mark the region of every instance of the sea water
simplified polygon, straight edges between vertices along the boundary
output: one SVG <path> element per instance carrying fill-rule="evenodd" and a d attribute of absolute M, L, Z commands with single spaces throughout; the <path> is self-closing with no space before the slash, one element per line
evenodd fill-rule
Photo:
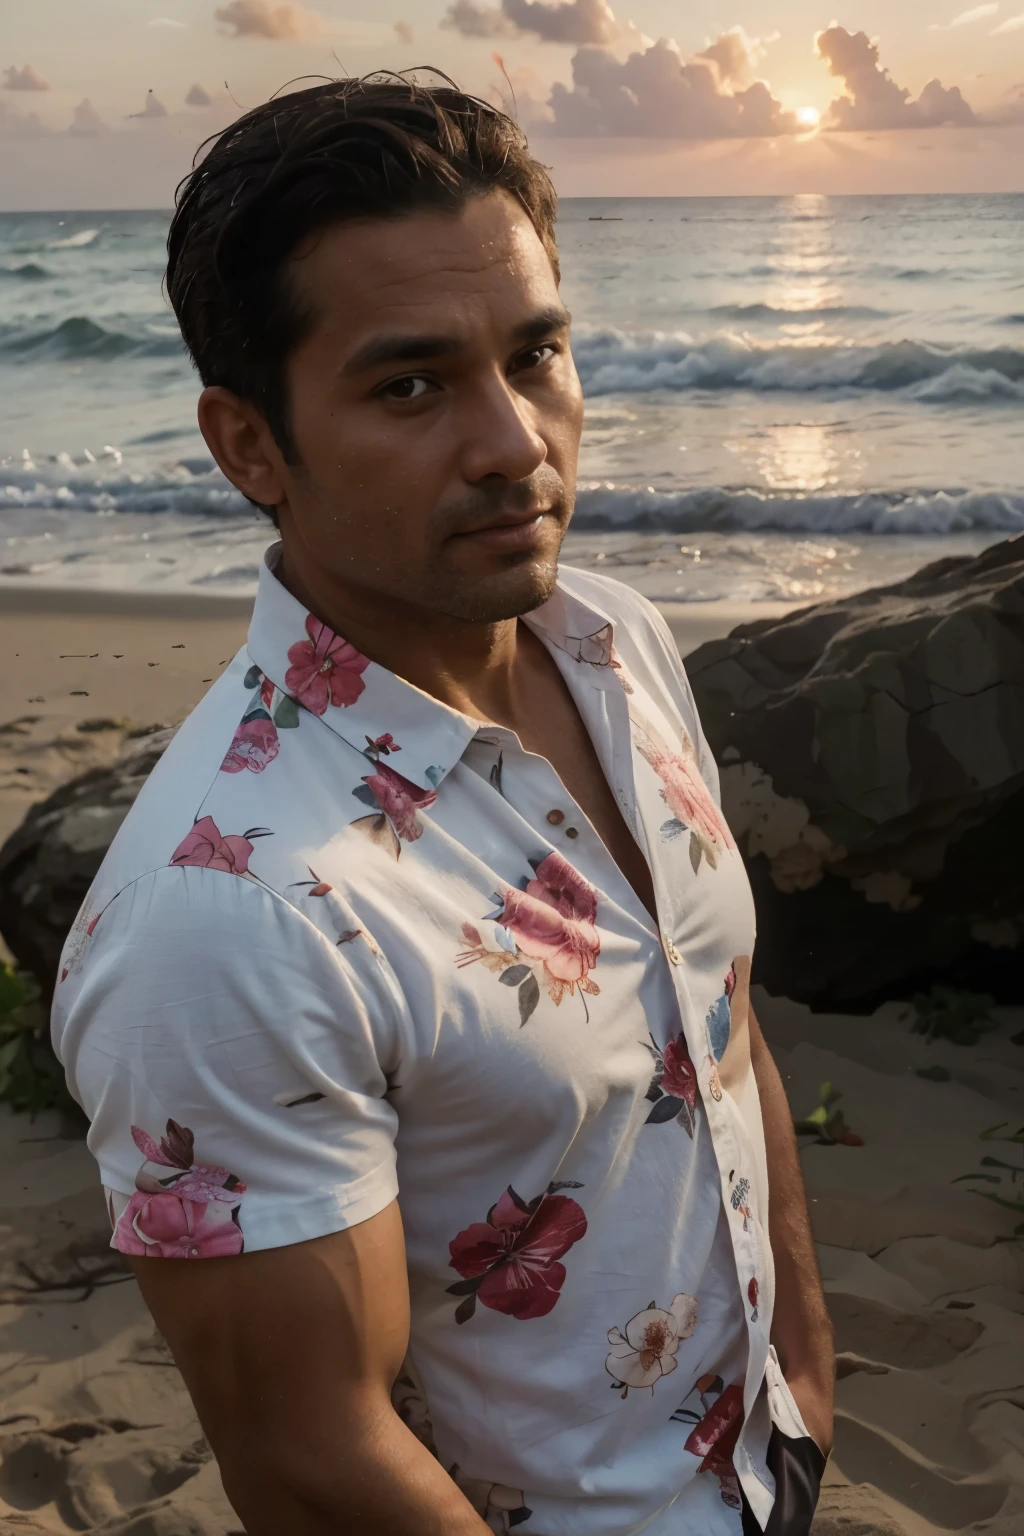
<path fill-rule="evenodd" d="M 567 557 L 617 574 L 660 601 L 817 599 L 896 578 L 943 554 L 973 552 L 1024 527 L 1024 195 L 562 200 L 559 223 L 564 295 L 574 316 L 574 354 L 587 399 L 577 508 Z M 167 212 L 0 214 L 0 583 L 252 591 L 270 527 L 217 472 L 195 425 L 196 378 L 161 290 Z"/>

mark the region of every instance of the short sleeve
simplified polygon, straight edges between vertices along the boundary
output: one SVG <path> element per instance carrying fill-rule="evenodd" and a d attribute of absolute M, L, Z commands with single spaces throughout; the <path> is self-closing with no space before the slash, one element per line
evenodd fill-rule
<path fill-rule="evenodd" d="M 54 1001 L 54 1036 L 71 1090 L 90 1118 L 89 1147 L 97 1159 L 115 1229 L 113 1246 L 137 1255 L 201 1257 L 279 1246 L 315 1238 L 363 1222 L 396 1198 L 395 1113 L 387 1097 L 388 1074 L 397 1064 L 399 1032 L 396 997 L 384 962 L 368 937 L 338 948 L 288 901 L 254 881 L 214 870 L 188 867 L 156 870 L 123 889 L 91 919 Z"/>

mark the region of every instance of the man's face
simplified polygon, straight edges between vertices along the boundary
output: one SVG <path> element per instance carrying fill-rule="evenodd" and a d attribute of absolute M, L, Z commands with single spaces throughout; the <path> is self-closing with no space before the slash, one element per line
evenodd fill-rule
<path fill-rule="evenodd" d="M 471 622 L 492 622 L 529 611 L 547 599 L 556 579 L 558 553 L 572 511 L 583 409 L 581 389 L 569 349 L 568 323 L 549 259 L 529 219 L 512 198 L 501 192 L 471 198 L 457 213 L 425 211 L 398 218 L 331 227 L 291 259 L 287 281 L 315 318 L 309 336 L 287 359 L 291 428 L 300 464 L 287 470 L 287 504 L 278 508 L 286 560 L 391 599 Z"/>

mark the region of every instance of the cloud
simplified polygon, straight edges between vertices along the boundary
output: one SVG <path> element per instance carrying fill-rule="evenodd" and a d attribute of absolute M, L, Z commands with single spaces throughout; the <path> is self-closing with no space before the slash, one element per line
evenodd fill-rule
<path fill-rule="evenodd" d="M 620 62 L 606 49 L 590 47 L 579 48 L 572 60 L 573 88 L 556 83 L 550 97 L 555 132 L 568 136 L 622 136 L 685 140 L 767 137 L 801 131 L 795 114 L 785 111 L 764 82 L 758 81 L 743 89 L 733 89 L 722 79 L 718 60 L 699 58 L 685 59 L 674 41 L 663 38 Z"/>
<path fill-rule="evenodd" d="M 0 140 L 41 138 L 51 136 L 52 130 L 41 121 L 35 113 L 22 113 L 0 100 Z"/>
<path fill-rule="evenodd" d="M 109 130 L 88 98 L 84 98 L 73 111 L 72 120 L 66 131 L 68 135 L 75 137 L 95 137 Z"/>
<path fill-rule="evenodd" d="M 199 83 L 192 85 L 185 99 L 187 105 L 193 107 L 209 107 L 212 103 L 212 99 L 207 92 Z"/>
<path fill-rule="evenodd" d="M 323 23 L 320 17 L 297 3 L 274 4 L 267 0 L 230 0 L 229 4 L 215 9 L 215 19 L 232 32 L 235 38 L 256 37 L 278 41 L 304 41 L 323 32 Z"/>
<path fill-rule="evenodd" d="M 953 30 L 991 17 L 997 14 L 1000 8 L 999 3 L 986 3 L 961 12 L 947 24 L 931 24 L 927 30 L 938 31 Z"/>
<path fill-rule="evenodd" d="M 45 91 L 51 89 L 49 83 L 42 78 L 31 64 L 27 63 L 20 70 L 15 66 L 10 66 L 3 70 L 3 89 L 10 91 L 24 91 L 28 92 Z"/>
<path fill-rule="evenodd" d="M 157 28 L 186 29 L 187 23 L 179 20 L 165 17 L 158 17 L 150 20 L 147 24 L 150 27 Z"/>
<path fill-rule="evenodd" d="M 407 22 L 403 20 L 399 20 L 394 23 L 394 31 L 399 42 L 407 46 L 412 45 L 415 41 L 415 35 L 413 27 Z"/>
<path fill-rule="evenodd" d="M 144 106 L 141 112 L 129 114 L 131 118 L 159 119 L 167 117 L 167 110 L 156 96 L 151 88 L 147 93 Z"/>
<path fill-rule="evenodd" d="M 532 34 L 547 42 L 579 45 L 608 43 L 619 37 L 622 31 L 606 0 L 563 0 L 550 3 L 546 0 L 502 0 L 499 7 L 482 6 L 473 0 L 452 0 L 441 21 L 442 26 L 474 38 L 493 38 Z"/>
<path fill-rule="evenodd" d="M 993 36 L 1008 34 L 1024 28 L 1024 12 L 1009 18 L 1008 18 L 993 30 L 991 34 Z"/>
<path fill-rule="evenodd" d="M 735 26 L 710 43 L 697 57 L 708 60 L 715 65 L 720 81 L 733 87 L 750 85 L 756 77 L 757 67 L 766 55 L 768 44 L 778 40 L 778 32 L 766 38 L 750 38 L 742 26 Z"/>
<path fill-rule="evenodd" d="M 878 45 L 863 32 L 852 34 L 842 27 L 834 24 L 815 38 L 817 51 L 832 75 L 843 81 L 845 92 L 833 101 L 823 121 L 823 128 L 839 131 L 861 131 L 928 128 L 945 125 L 976 126 L 979 121 L 957 86 L 946 88 L 936 79 L 927 84 L 916 101 L 911 100 L 911 91 L 898 85 L 880 63 Z"/>

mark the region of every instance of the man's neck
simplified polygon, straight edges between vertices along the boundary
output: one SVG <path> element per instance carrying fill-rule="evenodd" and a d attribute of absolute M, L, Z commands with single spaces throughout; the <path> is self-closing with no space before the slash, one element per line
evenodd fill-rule
<path fill-rule="evenodd" d="M 515 712 L 515 676 L 520 647 L 520 624 L 515 617 L 491 623 L 474 623 L 444 615 L 389 597 L 300 568 L 282 552 L 274 574 L 299 602 L 367 657 L 448 706 L 480 721 L 508 720 Z"/>

